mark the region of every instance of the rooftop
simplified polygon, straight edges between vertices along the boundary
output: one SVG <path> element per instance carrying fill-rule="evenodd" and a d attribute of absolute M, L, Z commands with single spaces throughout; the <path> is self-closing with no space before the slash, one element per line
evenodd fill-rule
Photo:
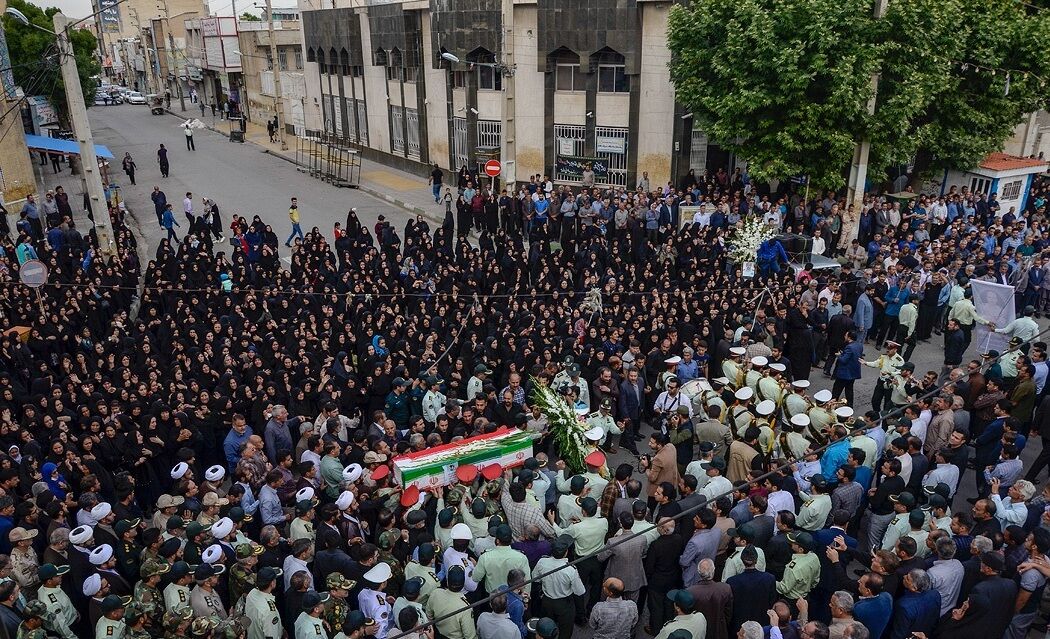
<path fill-rule="evenodd" d="M 980 167 L 992 171 L 1009 171 L 1030 168 L 1042 168 L 1045 170 L 1047 166 L 1047 162 L 1043 160 L 1026 158 L 1003 153 L 991 153 L 981 162 Z"/>

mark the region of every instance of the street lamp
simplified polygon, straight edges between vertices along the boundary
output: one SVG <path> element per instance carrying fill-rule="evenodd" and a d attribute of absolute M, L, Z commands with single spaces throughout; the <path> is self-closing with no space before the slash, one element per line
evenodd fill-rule
<path fill-rule="evenodd" d="M 55 32 L 30 22 L 28 18 L 19 10 L 13 7 L 8 7 L 5 11 L 5 13 L 24 25 L 31 27 L 52 35 L 56 35 Z"/>
<path fill-rule="evenodd" d="M 440 54 L 443 59 L 451 63 L 455 64 L 460 62 L 460 58 L 449 52 L 445 51 Z"/>

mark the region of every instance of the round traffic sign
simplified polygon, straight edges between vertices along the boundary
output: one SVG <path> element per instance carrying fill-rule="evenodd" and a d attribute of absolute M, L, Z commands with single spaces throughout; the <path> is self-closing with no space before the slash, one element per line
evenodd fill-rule
<path fill-rule="evenodd" d="M 47 282 L 48 272 L 47 266 L 41 260 L 29 260 L 20 266 L 19 273 L 20 281 L 27 286 L 34 288 L 38 288 L 42 286 Z"/>
<path fill-rule="evenodd" d="M 501 164 L 498 160 L 494 159 L 490 159 L 485 163 L 484 167 L 484 171 L 487 176 L 491 177 L 495 177 L 500 175 L 501 169 Z"/>

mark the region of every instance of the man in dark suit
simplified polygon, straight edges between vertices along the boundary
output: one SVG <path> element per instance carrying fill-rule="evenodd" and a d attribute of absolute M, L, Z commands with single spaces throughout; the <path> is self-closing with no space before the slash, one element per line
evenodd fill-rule
<path fill-rule="evenodd" d="M 817 545 L 816 553 L 820 561 L 821 567 L 820 577 L 811 597 L 810 618 L 827 623 L 831 623 L 831 613 L 829 605 L 831 594 L 838 589 L 836 582 L 833 568 L 825 553 L 827 547 L 831 546 L 839 550 L 841 545 L 836 543 L 836 538 L 841 537 L 847 550 L 852 551 L 857 548 L 857 540 L 846 533 L 846 528 L 853 513 L 839 509 L 831 513 L 832 525 L 815 532 L 814 539 Z"/>
<path fill-rule="evenodd" d="M 773 536 L 775 528 L 775 518 L 771 515 L 767 514 L 768 504 L 766 497 L 759 495 L 755 495 L 750 498 L 749 510 L 754 516 L 740 528 L 747 530 L 751 536 L 752 541 L 758 548 L 765 548 Z"/>
<path fill-rule="evenodd" d="M 729 623 L 732 616 L 733 606 L 733 593 L 731 587 L 725 583 L 714 581 L 715 565 L 713 560 L 706 558 L 700 561 L 698 567 L 698 573 L 700 581 L 687 589 L 694 598 L 694 612 L 702 613 L 707 621 L 707 639 L 729 639 Z"/>
<path fill-rule="evenodd" d="M 754 621 L 760 624 L 768 624 L 768 611 L 772 606 L 777 596 L 776 589 L 776 578 L 768 572 L 756 570 L 758 555 L 755 547 L 749 545 L 742 550 L 741 559 L 744 565 L 744 571 L 728 579 L 725 584 L 731 588 L 732 600 L 732 611 L 729 627 L 729 633 L 734 636 L 745 621 Z"/>
<path fill-rule="evenodd" d="M 627 378 L 621 383 L 619 397 L 618 415 L 623 420 L 621 442 L 625 449 L 635 455 L 639 454 L 636 442 L 636 436 L 640 427 L 645 401 L 645 385 L 636 368 L 627 372 Z"/>

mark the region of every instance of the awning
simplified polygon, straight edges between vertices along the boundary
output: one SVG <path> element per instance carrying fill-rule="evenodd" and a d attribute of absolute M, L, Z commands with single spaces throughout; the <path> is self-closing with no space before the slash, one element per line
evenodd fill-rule
<path fill-rule="evenodd" d="M 27 147 L 32 150 L 40 150 L 57 152 L 67 155 L 79 155 L 80 151 L 79 144 L 75 141 L 28 134 L 25 137 Z M 94 145 L 96 155 L 101 158 L 112 159 L 115 157 L 111 151 L 103 145 Z"/>

